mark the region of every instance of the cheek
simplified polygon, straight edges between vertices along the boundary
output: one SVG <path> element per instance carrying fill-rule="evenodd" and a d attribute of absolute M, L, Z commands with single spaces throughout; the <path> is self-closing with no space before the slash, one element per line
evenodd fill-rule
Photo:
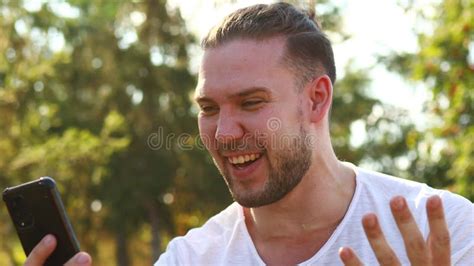
<path fill-rule="evenodd" d="M 246 121 L 245 125 L 248 130 L 253 133 L 261 133 L 265 135 L 272 132 L 275 128 L 280 128 L 281 122 L 280 116 L 275 110 L 268 108 L 270 109 L 263 110 L 255 114 L 250 115 L 246 116 L 245 122 Z"/>
<path fill-rule="evenodd" d="M 199 118 L 198 120 L 199 134 L 202 142 L 208 150 L 212 150 L 213 145 L 214 141 L 215 131 L 216 127 L 214 123 L 213 123 L 207 119 L 203 118 Z"/>

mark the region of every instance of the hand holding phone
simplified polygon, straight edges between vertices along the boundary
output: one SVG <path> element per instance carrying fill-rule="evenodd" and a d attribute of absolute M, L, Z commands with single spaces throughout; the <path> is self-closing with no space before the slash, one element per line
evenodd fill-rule
<path fill-rule="evenodd" d="M 3 193 L 3 197 L 10 215 L 14 224 L 24 250 L 28 258 L 25 265 L 62 265 L 67 262 L 79 252 L 79 244 L 75 235 L 71 224 L 67 216 L 54 180 L 48 177 L 43 177 L 37 180 L 6 189 Z M 47 235 L 51 237 L 43 238 Z"/>
<path fill-rule="evenodd" d="M 24 266 L 38 266 L 45 265 L 45 263 L 48 258 L 53 252 L 57 245 L 55 237 L 51 235 L 47 235 L 47 236 L 43 238 L 37 246 L 33 248 L 25 262 Z M 89 254 L 85 252 L 79 252 L 63 265 L 68 266 L 91 266 L 92 260 Z"/>

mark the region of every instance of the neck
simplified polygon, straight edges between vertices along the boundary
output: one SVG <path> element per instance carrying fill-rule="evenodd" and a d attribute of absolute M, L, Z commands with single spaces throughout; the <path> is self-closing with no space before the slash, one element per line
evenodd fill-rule
<path fill-rule="evenodd" d="M 282 199 L 272 204 L 256 208 L 244 208 L 246 223 L 251 234 L 257 234 L 261 239 L 284 238 L 290 238 L 297 239 L 314 233 L 321 232 L 333 231 L 343 218 L 352 199 L 355 189 L 355 174 L 351 168 L 338 161 L 331 147 L 329 151 L 320 153 L 319 154 L 326 154 L 313 159 L 312 165 L 299 184 Z"/>

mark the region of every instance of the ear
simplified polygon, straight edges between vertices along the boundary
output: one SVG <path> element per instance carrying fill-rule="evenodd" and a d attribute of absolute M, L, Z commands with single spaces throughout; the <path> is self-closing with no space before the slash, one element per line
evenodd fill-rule
<path fill-rule="evenodd" d="M 326 75 L 322 75 L 312 81 L 309 85 L 309 96 L 311 103 L 311 121 L 316 123 L 321 121 L 326 115 L 329 111 L 332 101 L 333 89 L 332 84 L 330 78 Z"/>

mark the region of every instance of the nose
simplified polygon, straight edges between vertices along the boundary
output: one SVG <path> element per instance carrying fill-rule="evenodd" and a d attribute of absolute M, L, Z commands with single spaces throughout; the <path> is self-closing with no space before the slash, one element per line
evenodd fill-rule
<path fill-rule="evenodd" d="M 217 141 L 225 144 L 239 139 L 244 136 L 244 131 L 242 126 L 234 116 L 227 112 L 224 112 L 221 110 L 217 124 L 216 132 L 215 134 L 215 138 Z"/>

